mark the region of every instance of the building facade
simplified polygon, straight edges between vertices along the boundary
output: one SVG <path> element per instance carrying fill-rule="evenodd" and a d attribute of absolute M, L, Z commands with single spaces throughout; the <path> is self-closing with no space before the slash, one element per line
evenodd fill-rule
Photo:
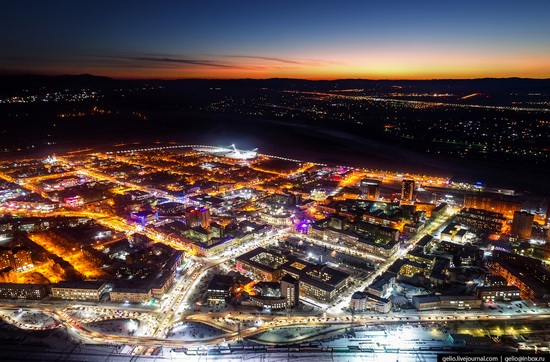
<path fill-rule="evenodd" d="M 106 283 L 101 281 L 97 282 L 88 281 L 76 282 L 71 282 L 63 281 L 51 286 L 52 296 L 54 298 L 60 299 L 77 300 L 94 301 L 98 302 L 101 298 L 106 289 L 107 285 Z"/>
<path fill-rule="evenodd" d="M 414 199 L 415 181 L 413 180 L 403 180 L 402 182 L 401 195 L 401 204 L 412 204 L 412 203 Z"/>
<path fill-rule="evenodd" d="M 514 213 L 511 230 L 511 236 L 515 238 L 525 239 L 529 239 L 531 236 L 534 218 L 534 214 L 522 211 L 516 211 Z"/>
<path fill-rule="evenodd" d="M 110 295 L 111 302 L 128 303 L 141 303 L 149 301 L 152 297 L 152 293 L 150 289 L 132 288 L 116 288 L 109 293 Z"/>
<path fill-rule="evenodd" d="M 46 285 L 32 284 L 1 283 L 0 284 L 0 298 L 5 299 L 24 299 L 39 300 L 43 298 L 47 295 L 47 289 Z"/>
<path fill-rule="evenodd" d="M 497 286 L 495 287 L 478 287 L 476 290 L 478 297 L 485 302 L 499 301 L 504 300 L 520 300 L 520 289 L 515 286 Z"/>

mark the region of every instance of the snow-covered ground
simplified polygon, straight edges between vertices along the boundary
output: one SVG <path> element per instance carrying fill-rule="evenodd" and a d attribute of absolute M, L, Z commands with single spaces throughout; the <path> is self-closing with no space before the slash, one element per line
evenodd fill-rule
<path fill-rule="evenodd" d="M 104 334 L 108 334 L 120 336 L 129 336 L 133 335 L 138 336 L 143 335 L 144 329 L 148 328 L 146 323 L 144 323 L 136 319 L 113 319 L 103 321 L 93 322 L 85 324 L 86 328 L 93 331 Z"/>
<path fill-rule="evenodd" d="M 75 319 L 81 320 L 98 318 L 102 317 L 106 314 L 104 313 L 98 313 L 90 309 L 82 310 L 77 309 L 73 309 L 67 308 L 66 313 L 70 316 Z"/>
<path fill-rule="evenodd" d="M 274 328 L 254 336 L 252 339 L 259 342 L 276 343 L 298 343 L 298 342 L 310 339 L 316 336 L 321 336 L 332 331 L 342 329 L 342 326 L 334 326 L 326 325 L 328 326 L 294 327 L 284 327 Z"/>
<path fill-rule="evenodd" d="M 220 336 L 226 333 L 221 330 L 207 325 L 202 323 L 196 322 L 186 322 L 176 326 L 168 333 L 167 338 L 172 339 L 177 339 L 185 341 L 192 341 L 219 336 Z"/>
<path fill-rule="evenodd" d="M 33 327 L 41 329 L 44 328 L 54 328 L 57 324 L 53 318 L 39 311 L 13 311 L 7 315 L 17 322 L 28 327 Z"/>

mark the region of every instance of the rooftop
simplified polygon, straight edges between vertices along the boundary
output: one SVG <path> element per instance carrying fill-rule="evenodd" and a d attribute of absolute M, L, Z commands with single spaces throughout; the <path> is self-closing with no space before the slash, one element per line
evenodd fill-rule
<path fill-rule="evenodd" d="M 103 281 L 81 281 L 75 282 L 67 281 L 63 281 L 56 284 L 52 285 L 52 288 L 76 289 L 78 289 L 98 290 L 105 286 L 107 282 Z"/>

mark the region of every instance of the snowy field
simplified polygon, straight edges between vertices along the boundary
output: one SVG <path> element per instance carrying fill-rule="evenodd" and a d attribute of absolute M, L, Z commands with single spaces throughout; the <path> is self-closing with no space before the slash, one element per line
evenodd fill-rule
<path fill-rule="evenodd" d="M 220 336 L 226 333 L 221 330 L 207 325 L 202 323 L 196 322 L 185 322 L 177 326 L 176 326 L 168 333 L 167 338 L 172 339 L 176 339 L 186 341 L 193 341 Z"/>

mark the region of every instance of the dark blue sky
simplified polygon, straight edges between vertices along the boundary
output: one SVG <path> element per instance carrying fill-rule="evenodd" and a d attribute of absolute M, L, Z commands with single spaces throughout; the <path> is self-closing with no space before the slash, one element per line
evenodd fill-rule
<path fill-rule="evenodd" d="M 374 78 L 443 78 L 495 76 L 550 77 L 550 1 L 363 1 L 320 2 L 316 1 L 128 1 L 4 1 L 0 15 L 0 73 L 27 72 L 57 74 L 89 73 L 119 77 L 209 77 L 250 77 L 255 78 L 278 77 L 328 78 L 351 77 Z"/>

